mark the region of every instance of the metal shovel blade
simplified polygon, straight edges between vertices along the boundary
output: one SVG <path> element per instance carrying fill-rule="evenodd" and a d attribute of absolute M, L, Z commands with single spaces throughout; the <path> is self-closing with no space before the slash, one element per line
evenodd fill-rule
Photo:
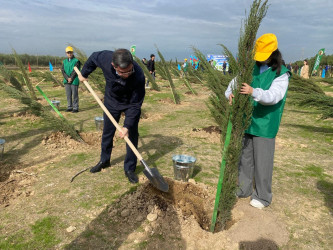
<path fill-rule="evenodd" d="M 143 171 L 143 172 L 152 184 L 155 187 L 160 190 L 164 192 L 168 192 L 169 188 L 169 186 L 168 184 L 160 174 L 157 168 L 149 168 L 145 161 L 144 160 L 140 160 L 141 164 L 146 168 Z"/>

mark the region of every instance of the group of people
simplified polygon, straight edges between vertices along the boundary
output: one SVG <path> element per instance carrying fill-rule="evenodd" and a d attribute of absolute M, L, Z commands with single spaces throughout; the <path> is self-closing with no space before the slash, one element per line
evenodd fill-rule
<path fill-rule="evenodd" d="M 251 83 L 243 83 L 239 94 L 251 96 L 253 101 L 253 111 L 251 125 L 246 129 L 243 141 L 243 148 L 239 166 L 238 187 L 236 195 L 241 198 L 252 196 L 249 204 L 259 209 L 269 206 L 272 201 L 272 179 L 275 145 L 275 138 L 279 128 L 286 98 L 289 80 L 291 73 L 282 63 L 282 56 L 278 48 L 278 42 L 275 35 L 269 33 L 261 36 L 256 40 L 254 59 L 256 61 L 253 72 L 253 79 Z M 145 96 L 145 77 L 143 71 L 133 58 L 129 50 L 125 49 L 119 49 L 115 51 L 106 50 L 93 53 L 82 67 L 80 76 L 75 75 L 69 66 L 78 65 L 73 55 L 64 61 L 64 83 L 74 85 L 77 77 L 82 81 L 87 80 L 90 74 L 98 67 L 102 70 L 106 81 L 104 104 L 118 123 L 122 112 L 126 114 L 120 137 L 128 136 L 136 148 L 138 144 L 138 125 L 140 117 L 142 104 Z M 92 174 L 110 166 L 110 161 L 116 128 L 104 113 L 104 127 L 102 137 L 100 158 L 97 164 L 89 170 Z M 125 175 L 131 183 L 138 183 L 136 171 L 137 157 L 127 145 L 124 166 Z M 237 87 L 234 85 L 237 81 L 233 78 L 224 94 L 232 106 L 232 100 Z M 152 54 L 147 66 L 151 74 L 155 74 L 154 62 L 155 56 Z M 69 105 L 68 109 L 78 110 L 78 106 L 73 106 Z M 66 48 L 66 53 L 74 51 Z M 73 92 L 71 87 L 67 89 Z"/>
<path fill-rule="evenodd" d="M 307 59 L 306 58 L 303 62 L 303 66 L 301 67 L 300 67 L 296 64 L 292 65 L 294 64 L 289 63 L 286 67 L 292 72 L 297 75 L 299 75 L 303 78 L 305 79 L 309 79 L 310 75 L 316 75 L 316 73 L 312 73 L 310 72 L 309 63 Z M 318 73 L 319 71 L 319 76 L 324 77 L 329 77 L 333 74 L 332 73 L 333 66 L 327 65 L 320 65 L 319 68 Z"/>
<path fill-rule="evenodd" d="M 307 59 L 306 58 L 303 62 L 303 66 L 301 67 L 298 66 L 298 64 L 295 64 L 293 65 L 290 63 L 286 65 L 287 69 L 297 75 L 298 73 L 302 78 L 306 79 L 309 79 L 309 74 L 310 76 L 309 69 L 309 64 Z"/>

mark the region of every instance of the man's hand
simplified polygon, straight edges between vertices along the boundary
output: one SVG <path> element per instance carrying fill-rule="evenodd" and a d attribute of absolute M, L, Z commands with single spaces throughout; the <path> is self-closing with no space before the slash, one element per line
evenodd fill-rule
<path fill-rule="evenodd" d="M 229 96 L 229 104 L 232 105 L 232 100 L 234 97 L 235 96 L 231 93 Z"/>
<path fill-rule="evenodd" d="M 85 78 L 80 74 L 78 74 L 78 77 L 81 82 L 86 81 L 89 79 Z"/>
<path fill-rule="evenodd" d="M 72 78 L 68 78 L 67 81 L 69 83 L 73 82 L 72 81 Z"/>
<path fill-rule="evenodd" d="M 128 129 L 125 127 L 123 127 L 122 130 L 122 132 L 119 132 L 120 139 L 121 138 L 125 138 L 123 137 L 128 136 Z"/>
<path fill-rule="evenodd" d="M 242 86 L 240 92 L 242 94 L 252 94 L 253 92 L 253 88 L 249 85 L 246 83 L 242 83 Z"/>

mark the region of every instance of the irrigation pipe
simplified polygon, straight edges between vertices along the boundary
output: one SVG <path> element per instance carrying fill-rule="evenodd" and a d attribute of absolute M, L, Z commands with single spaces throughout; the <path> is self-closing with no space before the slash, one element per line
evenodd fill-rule
<path fill-rule="evenodd" d="M 46 95 L 41 89 L 40 87 L 36 85 L 36 88 L 46 100 L 51 106 L 55 111 L 61 118 L 65 118 L 63 116 L 58 110 L 52 103 Z"/>
<path fill-rule="evenodd" d="M 216 195 L 214 208 L 210 230 L 212 232 L 214 232 L 215 227 L 216 223 L 217 213 L 218 208 L 223 184 L 224 174 L 226 162 L 225 158 L 228 148 L 230 142 L 232 127 L 231 116 L 231 112 L 229 118 L 228 122 L 226 136 L 224 146 L 222 159 L 221 166 L 218 183 Z"/>

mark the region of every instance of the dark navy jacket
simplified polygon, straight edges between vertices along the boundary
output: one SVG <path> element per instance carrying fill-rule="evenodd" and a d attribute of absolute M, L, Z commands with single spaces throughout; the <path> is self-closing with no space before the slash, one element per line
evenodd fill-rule
<path fill-rule="evenodd" d="M 145 79 L 143 71 L 137 63 L 133 61 L 134 73 L 126 79 L 123 79 L 117 75 L 115 70 L 111 64 L 112 61 L 113 51 L 103 50 L 105 51 L 94 52 L 88 59 L 84 65 L 81 72 L 82 76 L 86 78 L 98 67 L 102 69 L 106 81 L 104 103 L 107 109 L 111 111 L 114 110 L 120 111 L 127 110 L 124 123 L 124 127 L 129 129 L 140 120 L 141 108 L 145 94 Z"/>

